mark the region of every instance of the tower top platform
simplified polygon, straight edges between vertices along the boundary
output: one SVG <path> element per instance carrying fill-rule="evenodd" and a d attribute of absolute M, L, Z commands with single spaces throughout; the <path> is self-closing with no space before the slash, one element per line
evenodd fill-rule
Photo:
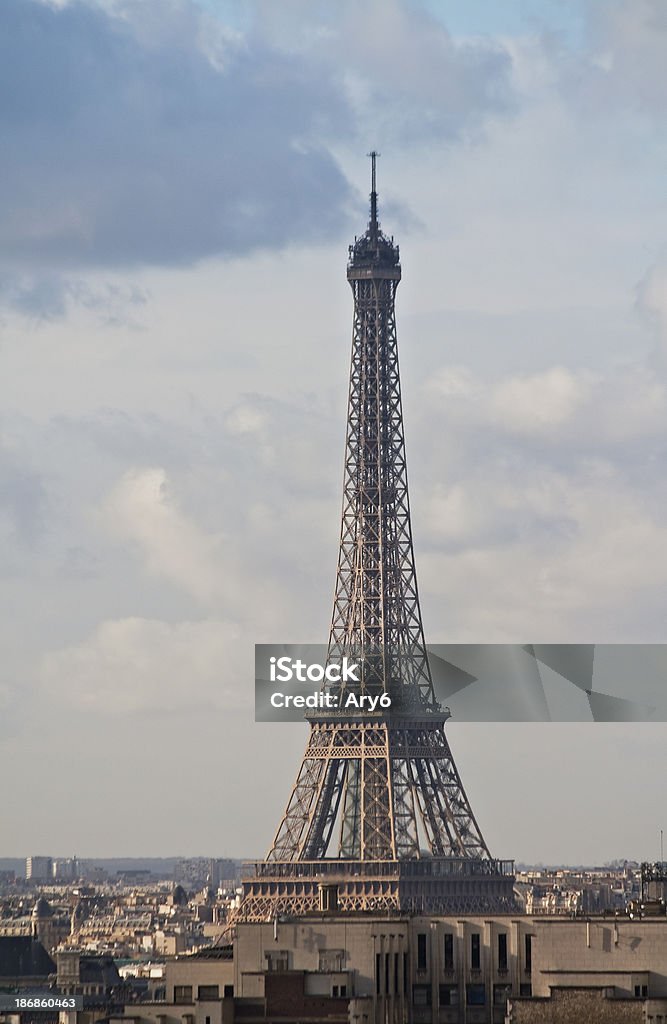
<path fill-rule="evenodd" d="M 389 239 L 381 231 L 377 213 L 376 166 L 377 153 L 373 151 L 369 155 L 371 159 L 371 177 L 370 214 L 368 226 L 364 235 L 355 238 L 354 244 L 349 247 L 349 257 L 347 273 L 348 280 L 371 277 L 390 278 L 397 281 L 402 277 L 399 258 L 399 246 L 394 244 L 393 236 Z"/>

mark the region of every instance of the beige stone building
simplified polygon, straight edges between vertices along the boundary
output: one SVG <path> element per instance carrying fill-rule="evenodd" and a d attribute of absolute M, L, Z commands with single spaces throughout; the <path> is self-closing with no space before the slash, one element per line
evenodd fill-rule
<path fill-rule="evenodd" d="M 210 948 L 166 961 L 164 1001 L 127 1004 L 123 1012 L 110 1016 L 110 1024 L 256 1024 L 270 1021 L 279 1024 L 527 1024 L 538 1022 L 589 1024 L 630 1021 L 645 1024 L 667 1024 L 667 919 L 632 920 L 626 917 L 575 919 L 519 916 L 397 917 L 324 913 L 275 922 L 238 924 L 234 946 Z"/>
<path fill-rule="evenodd" d="M 363 1012 L 372 1022 L 412 1022 L 422 1024 L 435 1020 L 448 1024 L 464 1019 L 469 1022 L 504 1021 L 507 998 L 513 992 L 531 995 L 532 920 L 519 916 L 442 918 L 428 917 L 392 918 L 363 915 L 332 917 L 317 916 L 263 925 L 239 925 L 235 949 L 235 994 L 238 1002 L 267 1000 L 266 986 L 276 972 L 304 975 L 304 995 L 363 1001 Z"/>
<path fill-rule="evenodd" d="M 231 947 L 214 947 L 195 954 L 175 958 L 167 962 L 165 970 L 165 1000 L 155 1002 L 127 1005 L 122 1015 L 108 1017 L 109 1024 L 212 1024 L 231 1024 L 234 1020 L 234 1001 L 233 997 L 234 969 Z"/>

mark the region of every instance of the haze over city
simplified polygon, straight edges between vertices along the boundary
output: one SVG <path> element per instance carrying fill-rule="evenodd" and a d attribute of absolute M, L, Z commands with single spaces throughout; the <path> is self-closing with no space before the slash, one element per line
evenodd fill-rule
<path fill-rule="evenodd" d="M 0 196 L 0 336 L 3 414 L 0 423 L 0 576 L 5 612 L 0 623 L 0 776 L 3 780 L 0 856 L 263 856 L 272 838 L 302 756 L 307 726 L 253 723 L 253 644 L 326 640 L 337 550 L 352 305 L 345 273 L 347 246 L 367 221 L 368 149 L 377 148 L 381 226 L 400 243 L 403 274 L 397 305 L 414 534 L 424 622 L 428 642 L 661 643 L 667 606 L 666 444 L 667 226 L 664 181 L 667 19 L 658 0 L 488 3 L 233 3 L 5 0 L 0 11 L 0 84 L 5 186 Z M 472 805 L 495 855 L 529 863 L 591 863 L 657 857 L 667 755 L 664 725 L 464 724 L 451 721 L 447 732 Z"/>

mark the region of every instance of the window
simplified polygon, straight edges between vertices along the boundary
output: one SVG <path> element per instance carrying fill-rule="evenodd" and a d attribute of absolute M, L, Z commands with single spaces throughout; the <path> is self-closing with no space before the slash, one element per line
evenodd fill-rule
<path fill-rule="evenodd" d="M 442 983 L 439 987 L 440 1006 L 454 1006 L 458 1005 L 459 999 L 459 990 L 457 985 Z"/>
<path fill-rule="evenodd" d="M 198 988 L 198 1000 L 217 1000 L 219 997 L 219 985 L 200 985 Z"/>
<path fill-rule="evenodd" d="M 481 938 L 480 933 L 472 933 L 471 938 L 471 969 L 475 970 L 479 970 L 481 966 Z"/>
<path fill-rule="evenodd" d="M 224 998 L 229 998 L 233 997 L 234 993 L 234 988 L 233 984 L 225 984 L 223 990 Z"/>
<path fill-rule="evenodd" d="M 525 934 L 525 972 L 530 973 L 532 969 L 532 936 L 529 934 Z"/>
<path fill-rule="evenodd" d="M 486 997 L 485 986 L 482 984 L 469 984 L 467 987 L 467 1005 L 472 1006 L 476 1006 L 485 1005 Z"/>
<path fill-rule="evenodd" d="M 505 1006 L 507 1000 L 511 995 L 511 985 L 501 984 L 495 984 L 493 990 L 493 1001 L 495 1006 Z"/>
<path fill-rule="evenodd" d="M 279 950 L 274 952 L 268 952 L 265 954 L 267 959 L 267 971 L 272 972 L 281 972 L 289 970 L 289 955 L 287 950 Z"/>
<path fill-rule="evenodd" d="M 498 934 L 498 969 L 505 972 L 508 968 L 508 957 L 507 934 L 503 932 Z"/>
<path fill-rule="evenodd" d="M 193 996 L 193 990 L 192 986 L 180 985 L 176 985 L 174 988 L 174 1003 L 191 1003 Z"/>
<path fill-rule="evenodd" d="M 424 932 L 417 935 L 417 970 L 426 970 L 427 964 L 427 936 Z"/>
<path fill-rule="evenodd" d="M 520 983 L 520 997 L 532 997 L 532 983 Z"/>
<path fill-rule="evenodd" d="M 376 994 L 379 995 L 381 990 L 380 984 L 381 974 L 381 954 L 376 952 L 375 963 L 375 970 L 376 990 Z"/>
<path fill-rule="evenodd" d="M 347 992 L 346 985 L 341 985 L 340 988 L 340 997 L 342 998 L 346 998 L 347 996 Z"/>
<path fill-rule="evenodd" d="M 431 1006 L 431 986 L 426 984 L 413 984 L 413 1005 L 417 1007 L 426 1007 Z"/>
<path fill-rule="evenodd" d="M 210 1016 L 206 1016 L 205 1019 L 205 1024 L 211 1024 L 211 1018 Z"/>
<path fill-rule="evenodd" d="M 454 937 L 453 933 L 445 933 L 444 938 L 444 967 L 447 971 L 453 969 L 454 965 Z"/>
<path fill-rule="evenodd" d="M 318 970 L 322 972 L 339 972 L 343 970 L 344 951 L 334 949 L 330 950 L 319 950 L 319 959 Z"/>
<path fill-rule="evenodd" d="M 339 986 L 337 985 L 333 985 L 332 988 L 332 997 L 336 999 L 339 995 Z"/>

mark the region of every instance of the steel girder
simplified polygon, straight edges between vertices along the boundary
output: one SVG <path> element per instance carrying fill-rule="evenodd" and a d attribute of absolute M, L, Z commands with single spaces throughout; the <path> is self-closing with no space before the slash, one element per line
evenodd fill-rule
<path fill-rule="evenodd" d="M 343 493 L 342 520 L 335 593 L 328 657 L 337 660 L 346 655 L 362 662 L 360 693 L 387 692 L 395 705 L 407 710 L 414 707 L 437 709 L 426 651 L 419 603 L 411 529 L 394 305 L 398 277 L 394 268 L 392 276 L 351 277 L 355 306 Z"/>
<path fill-rule="evenodd" d="M 466 797 L 442 724 L 425 721 L 398 725 L 393 722 L 324 720 L 312 723 L 308 746 L 288 806 L 266 860 L 270 861 L 313 860 L 330 856 L 366 860 L 388 860 L 418 858 L 423 855 L 486 858 L 491 857 Z"/>

